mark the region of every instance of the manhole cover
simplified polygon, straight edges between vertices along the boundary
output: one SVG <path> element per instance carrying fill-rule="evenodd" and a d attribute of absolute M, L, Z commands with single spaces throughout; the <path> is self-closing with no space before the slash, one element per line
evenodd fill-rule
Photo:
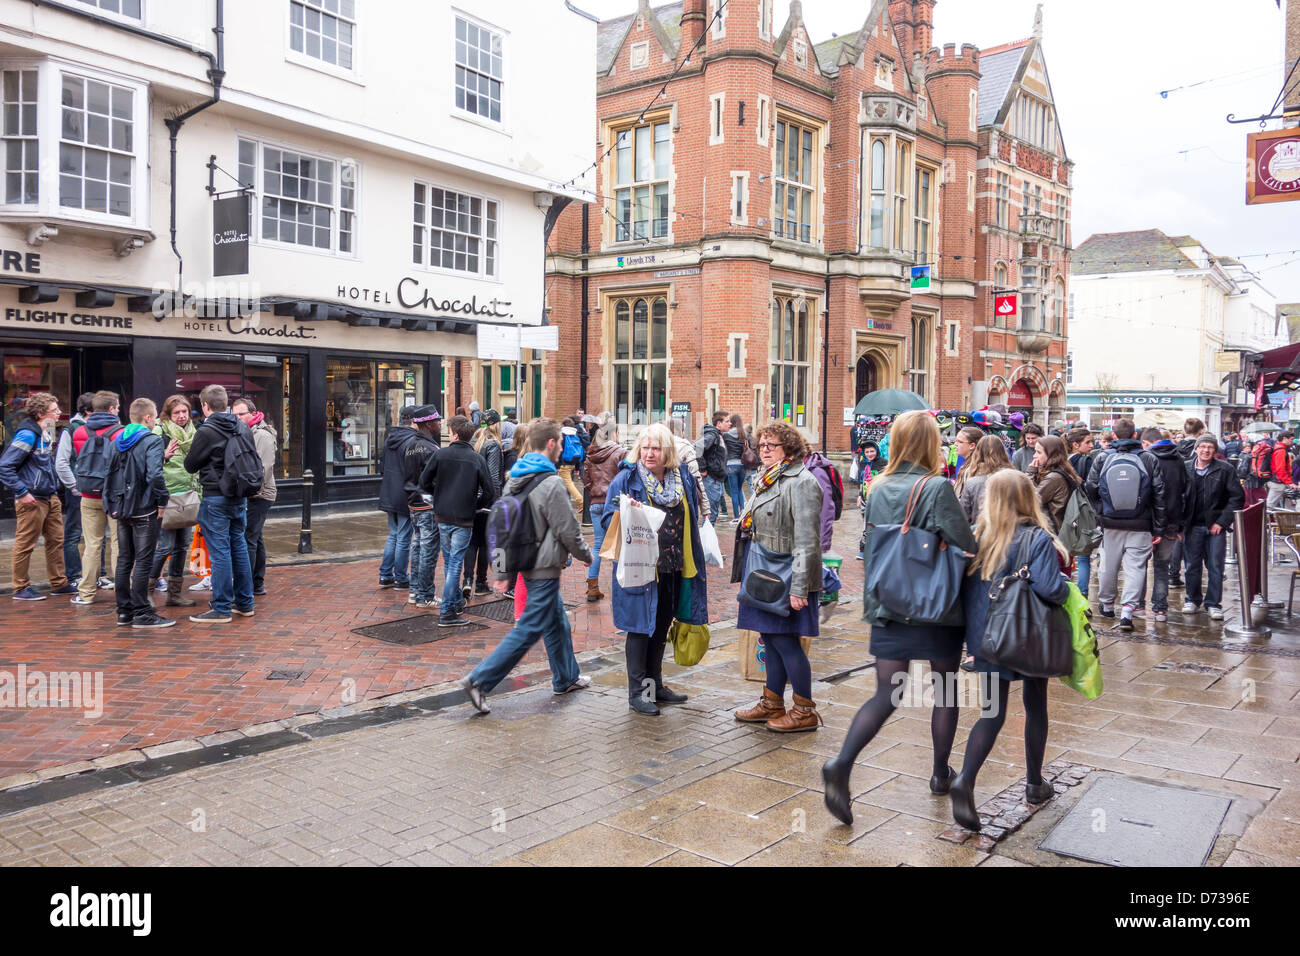
<path fill-rule="evenodd" d="M 1111 777 L 1100 778 L 1044 839 L 1039 847 L 1062 855 L 1115 866 L 1136 867 L 1144 866 L 1201 867 L 1210 853 L 1231 801 L 1228 797 Z"/>
<path fill-rule="evenodd" d="M 451 628 L 440 628 L 437 623 L 437 616 L 424 614 L 354 629 L 353 633 L 387 643 L 407 646 L 434 642 L 476 631 L 486 629 L 486 625 L 473 623 Z"/>
<path fill-rule="evenodd" d="M 289 681 L 302 679 L 305 675 L 305 671 L 277 670 L 272 670 L 267 677 L 268 680 L 282 680 Z"/>
<path fill-rule="evenodd" d="M 1228 673 L 1230 669 L 1228 666 L 1189 661 L 1185 662 L 1166 661 L 1156 665 L 1153 669 L 1175 673 L 1195 675 L 1209 675 L 1220 677 Z"/>
<path fill-rule="evenodd" d="M 462 614 L 481 617 L 503 623 L 513 624 L 516 620 L 513 600 L 507 599 L 503 599 L 479 604 L 468 605 L 463 609 Z"/>

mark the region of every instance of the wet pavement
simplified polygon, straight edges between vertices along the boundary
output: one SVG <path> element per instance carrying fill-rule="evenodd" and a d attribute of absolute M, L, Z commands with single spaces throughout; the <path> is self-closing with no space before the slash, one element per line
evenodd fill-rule
<path fill-rule="evenodd" d="M 1094 865 L 1038 847 L 1065 814 L 1100 779 L 1119 778 L 1223 795 L 1234 802 L 1212 844 L 1208 865 L 1294 865 L 1300 861 L 1300 665 L 1296 630 L 1280 625 L 1266 647 L 1228 646 L 1206 618 L 1157 625 L 1141 618 L 1133 635 L 1102 634 L 1105 694 L 1093 702 L 1054 682 L 1047 755 L 1064 773 L 1057 798 L 1022 820 L 1023 716 L 1017 693 L 1001 738 L 978 781 L 977 798 L 990 824 L 979 837 L 954 829 L 946 798 L 930 795 L 929 707 L 918 692 L 860 756 L 852 781 L 855 822 L 846 828 L 828 816 L 821 801 L 819 764 L 835 752 L 856 709 L 875 689 L 866 629 L 860 620 L 861 565 L 856 562 L 856 514 L 848 512 L 835 533 L 845 561 L 845 604 L 813 644 L 814 694 L 827 725 L 814 734 L 779 735 L 732 720 L 731 711 L 756 697 L 760 686 L 739 676 L 732 586 L 713 581 L 713 648 L 697 668 L 665 667 L 666 677 L 692 699 L 652 719 L 628 711 L 620 643 L 605 602 L 586 604 L 580 569 L 567 571 L 563 591 L 573 607 L 574 646 L 595 684 L 588 690 L 555 698 L 539 647 L 492 698 L 492 714 L 475 718 L 452 683 L 493 647 L 508 625 L 485 618 L 485 630 L 413 646 L 390 645 L 355 634 L 353 629 L 408 616 L 403 594 L 374 588 L 376 560 L 355 553 L 383 541 L 381 515 L 351 517 L 327 563 L 275 569 L 256 618 L 220 629 L 187 624 L 156 633 L 113 629 L 110 604 L 83 610 L 50 602 L 0 609 L 6 640 L 0 669 L 99 670 L 104 676 L 103 715 L 96 720 L 70 708 L 9 708 L 0 713 L 0 864 L 229 864 L 616 863 L 622 865 Z M 955 764 L 977 711 L 962 711 Z M 297 546 L 297 525 L 286 523 L 285 538 Z M 298 676 L 268 680 L 274 670 Z"/>

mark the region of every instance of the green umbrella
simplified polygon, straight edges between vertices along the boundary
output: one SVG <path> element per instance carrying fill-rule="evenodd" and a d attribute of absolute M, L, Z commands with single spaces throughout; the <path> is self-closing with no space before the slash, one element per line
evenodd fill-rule
<path fill-rule="evenodd" d="M 884 389 L 869 393 L 860 400 L 855 409 L 854 415 L 878 416 L 885 415 L 897 415 L 910 410 L 927 410 L 930 406 L 920 395 L 909 390 L 901 389 Z"/>
<path fill-rule="evenodd" d="M 1241 433 L 1246 434 L 1269 433 L 1281 431 L 1281 427 L 1271 422 L 1259 421 L 1250 423 L 1241 429 Z"/>

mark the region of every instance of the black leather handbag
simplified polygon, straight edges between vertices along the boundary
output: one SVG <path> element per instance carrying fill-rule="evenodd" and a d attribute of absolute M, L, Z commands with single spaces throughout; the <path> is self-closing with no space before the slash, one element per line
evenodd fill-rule
<path fill-rule="evenodd" d="M 743 577 L 738 596 L 739 603 L 782 617 L 788 617 L 791 613 L 790 596 L 793 572 L 793 555 L 780 554 L 751 539 L 746 557 Z"/>
<path fill-rule="evenodd" d="M 978 656 L 989 662 L 1014 671 L 1025 677 L 1044 678 L 1067 676 L 1073 673 L 1073 629 L 1064 607 L 1052 605 L 1040 598 L 1032 588 L 1028 564 L 1032 531 L 1021 536 L 1016 563 L 1017 570 L 1003 578 L 990 582 L 990 608 Z"/>
<path fill-rule="evenodd" d="M 969 557 L 961 549 L 949 546 L 939 535 L 911 524 L 913 516 L 921 501 L 925 487 L 933 475 L 916 480 L 910 492 L 902 524 L 876 524 L 869 521 L 872 532 L 865 579 L 865 589 L 893 619 L 910 625 L 941 622 L 959 599 Z"/>

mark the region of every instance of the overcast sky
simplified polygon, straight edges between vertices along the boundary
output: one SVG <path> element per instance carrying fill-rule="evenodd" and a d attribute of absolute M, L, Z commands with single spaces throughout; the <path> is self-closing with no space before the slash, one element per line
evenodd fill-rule
<path fill-rule="evenodd" d="M 1254 253 L 1286 253 L 1242 258 L 1281 301 L 1300 302 L 1300 223 L 1300 201 L 1246 206 L 1244 183 L 1246 135 L 1260 126 L 1227 124 L 1228 112 L 1242 118 L 1268 113 L 1283 81 L 1283 15 L 1273 0 L 1240 0 L 1232 5 L 1210 0 L 1044 0 L 1044 51 L 1067 153 L 1075 165 L 1072 230 L 1076 246 L 1093 233 L 1158 228 L 1170 235 L 1192 234 L 1216 255 L 1244 256 Z M 984 48 L 1030 36 L 1037 0 L 938 0 L 935 9 L 935 43 L 970 42 Z M 858 29 L 872 7 L 870 0 L 803 0 L 804 18 L 814 43 Z M 635 11 L 636 0 L 575 0 L 576 5 L 605 20 Z M 777 0 L 777 32 L 784 24 L 789 4 Z"/>

